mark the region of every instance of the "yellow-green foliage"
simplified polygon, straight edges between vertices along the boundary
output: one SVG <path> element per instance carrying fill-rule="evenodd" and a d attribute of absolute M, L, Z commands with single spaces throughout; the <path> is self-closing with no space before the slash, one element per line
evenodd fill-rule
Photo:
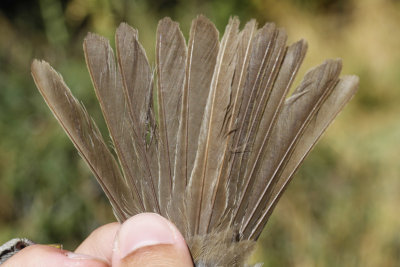
<path fill-rule="evenodd" d="M 15 236 L 25 236 L 39 242 L 64 243 L 67 249 L 72 249 L 95 227 L 113 220 L 111 209 L 99 187 L 37 92 L 29 72 L 31 59 L 44 58 L 63 74 L 64 78 L 76 96 L 82 100 L 101 128 L 105 129 L 84 62 L 81 42 L 88 31 L 96 32 L 111 39 L 118 24 L 124 20 L 139 30 L 140 38 L 152 62 L 154 58 L 155 29 L 159 19 L 167 15 L 180 22 L 182 30 L 187 36 L 191 20 L 199 13 L 203 13 L 216 23 L 221 32 L 230 15 L 238 15 L 243 22 L 253 17 L 261 23 L 272 20 L 287 30 L 290 43 L 303 37 L 309 41 L 309 51 L 299 76 L 312 66 L 320 63 L 326 58 L 343 57 L 344 74 L 357 74 L 360 78 L 360 89 L 356 96 L 339 116 L 306 161 L 278 205 L 260 240 L 253 260 L 266 262 L 264 266 L 398 266 L 400 262 L 400 146 L 400 23 L 400 2 L 392 0 L 284 0 L 216 1 L 98 0 L 82 1 L 39 0 L 33 1 L 3 1 L 0 11 L 0 243 Z"/>

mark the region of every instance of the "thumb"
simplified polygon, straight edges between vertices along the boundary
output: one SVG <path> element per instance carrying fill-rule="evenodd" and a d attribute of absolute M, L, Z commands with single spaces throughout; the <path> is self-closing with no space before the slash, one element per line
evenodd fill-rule
<path fill-rule="evenodd" d="M 132 217 L 123 223 L 116 236 L 112 259 L 112 266 L 117 267 L 152 266 L 175 266 L 180 267 L 193 266 L 192 260 L 187 246 L 184 239 L 176 227 L 176 226 L 161 216 L 153 213 L 143 213 Z"/>

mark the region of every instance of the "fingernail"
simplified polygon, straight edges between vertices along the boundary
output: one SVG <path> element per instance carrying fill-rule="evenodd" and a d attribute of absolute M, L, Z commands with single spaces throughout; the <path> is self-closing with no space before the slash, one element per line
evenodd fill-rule
<path fill-rule="evenodd" d="M 167 220 L 161 216 L 153 213 L 143 213 L 135 216 L 124 222 L 119 231 L 114 250 L 119 254 L 120 259 L 123 259 L 139 249 L 145 247 L 149 246 L 173 244 L 176 242 L 177 234 L 174 226 Z"/>
<path fill-rule="evenodd" d="M 81 254 L 70 252 L 66 252 L 65 256 L 66 255 L 69 258 L 75 260 L 91 260 L 104 261 L 103 259 L 97 258 L 89 255 Z"/>

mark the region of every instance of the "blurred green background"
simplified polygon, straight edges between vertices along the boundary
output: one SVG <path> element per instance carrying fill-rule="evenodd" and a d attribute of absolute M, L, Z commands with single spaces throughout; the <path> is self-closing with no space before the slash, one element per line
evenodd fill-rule
<path fill-rule="evenodd" d="M 253 261 L 264 261 L 266 266 L 400 266 L 400 148 L 400 43 L 400 0 L 285 0 L 215 1 L 153 0 L 147 1 L 109 0 L 26 0 L 22 1 L 0 0 L 0 243 L 16 236 L 26 236 L 38 242 L 63 243 L 67 249 L 74 249 L 95 227 L 114 220 L 111 209 L 100 188 L 41 98 L 30 75 L 30 64 L 33 58 L 43 58 L 60 72 L 74 93 L 86 106 L 104 132 L 105 128 L 84 61 L 82 46 L 83 39 L 88 31 L 99 33 L 113 40 L 114 31 L 122 20 L 139 29 L 141 40 L 152 62 L 154 55 L 155 30 L 158 20 L 164 16 L 169 16 L 178 21 L 186 37 L 192 20 L 199 12 L 209 17 L 221 32 L 231 15 L 238 15 L 242 22 L 254 17 L 262 24 L 270 20 L 287 29 L 290 43 L 304 37 L 309 43 L 309 51 L 300 73 L 300 78 L 307 69 L 330 57 L 343 57 L 345 74 L 357 74 L 360 78 L 360 89 L 356 96 L 340 115 L 305 162 L 278 205 L 259 242 Z"/>

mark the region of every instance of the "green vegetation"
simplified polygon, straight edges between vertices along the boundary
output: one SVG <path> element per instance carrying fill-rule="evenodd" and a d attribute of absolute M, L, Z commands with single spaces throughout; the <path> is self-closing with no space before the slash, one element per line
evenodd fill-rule
<path fill-rule="evenodd" d="M 109 0 L 62 0 L 13 1 L 3 0 L 0 5 L 0 243 L 15 236 L 26 236 L 38 242 L 63 243 L 66 249 L 72 249 L 91 231 L 100 225 L 114 220 L 110 207 L 100 188 L 41 98 L 30 75 L 30 64 L 33 58 L 44 58 L 61 73 L 73 92 L 85 105 L 105 133 L 105 128 L 84 61 L 82 46 L 83 39 L 88 31 L 99 33 L 113 40 L 114 31 L 121 21 L 125 21 L 139 30 L 141 40 L 152 62 L 154 57 L 155 30 L 158 20 L 167 15 L 180 22 L 183 32 L 187 36 L 191 20 L 199 13 L 203 13 L 216 23 L 221 32 L 230 15 L 238 15 L 243 22 L 253 17 L 261 24 L 271 20 L 287 30 L 290 43 L 303 37 L 309 41 L 309 51 L 297 81 L 307 69 L 330 57 L 342 57 L 344 64 L 343 74 L 357 74 L 361 81 L 359 91 L 307 159 L 278 205 L 260 240 L 253 260 L 266 262 L 264 266 L 398 266 L 400 262 L 400 150 L 398 144 L 400 137 L 400 37 L 399 32 L 400 2 L 392 0 L 317 0 L 309 1 L 297 0 L 203 1 L 163 0 Z"/>

